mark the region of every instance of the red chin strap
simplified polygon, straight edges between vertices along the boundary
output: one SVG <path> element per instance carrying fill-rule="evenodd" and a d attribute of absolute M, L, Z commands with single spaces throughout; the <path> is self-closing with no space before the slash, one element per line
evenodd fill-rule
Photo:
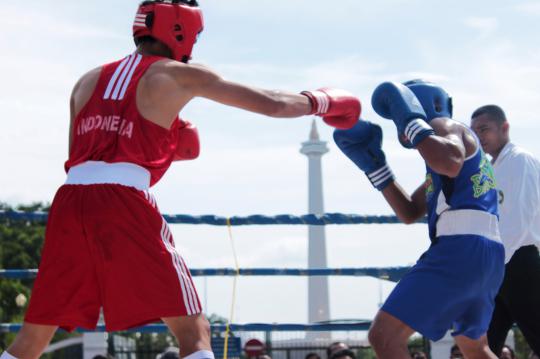
<path fill-rule="evenodd" d="M 149 36 L 163 43 L 170 49 L 175 60 L 187 63 L 191 56 L 192 50 L 198 35 L 203 29 L 204 24 L 203 19 L 202 12 L 198 6 L 184 3 L 176 2 L 154 1 L 151 2 L 147 1 L 142 3 L 139 7 L 133 25 L 133 35 L 135 39 L 146 36 Z"/>

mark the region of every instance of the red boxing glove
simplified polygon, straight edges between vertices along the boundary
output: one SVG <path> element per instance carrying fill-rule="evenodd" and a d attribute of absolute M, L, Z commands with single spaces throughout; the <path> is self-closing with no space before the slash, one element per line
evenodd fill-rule
<path fill-rule="evenodd" d="M 357 122 L 360 116 L 361 110 L 361 104 L 358 98 L 345 90 L 329 88 L 322 88 L 314 91 L 304 91 L 300 94 L 307 96 L 312 104 L 312 110 L 311 114 L 320 115 L 328 125 L 341 129 L 348 129 L 354 126 Z"/>
<path fill-rule="evenodd" d="M 174 161 L 188 160 L 192 160 L 198 157 L 200 152 L 200 144 L 198 132 L 197 128 L 189 122 L 180 120 L 180 125 L 178 129 L 178 138 L 177 147 L 174 158 Z"/>

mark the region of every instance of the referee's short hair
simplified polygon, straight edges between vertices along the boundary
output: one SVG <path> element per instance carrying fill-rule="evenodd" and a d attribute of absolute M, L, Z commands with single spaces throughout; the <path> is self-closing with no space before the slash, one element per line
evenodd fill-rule
<path fill-rule="evenodd" d="M 470 118 L 473 119 L 482 115 L 487 114 L 492 121 L 496 122 L 499 126 L 505 122 L 508 122 L 505 114 L 501 107 L 496 105 L 490 104 L 489 105 L 485 105 L 475 110 Z"/>

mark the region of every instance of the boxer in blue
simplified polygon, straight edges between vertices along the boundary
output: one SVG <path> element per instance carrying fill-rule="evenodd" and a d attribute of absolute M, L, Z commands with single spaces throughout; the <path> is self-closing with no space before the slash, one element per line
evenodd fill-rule
<path fill-rule="evenodd" d="M 382 117 L 393 120 L 397 128 L 399 140 L 404 147 L 416 149 L 426 162 L 426 181 L 410 197 L 396 182 L 382 150 L 382 129 L 375 124 L 361 120 L 352 129 L 334 131 L 334 139 L 339 148 L 364 172 L 375 187 L 379 190 L 401 220 L 407 224 L 415 222 L 427 213 L 431 245 L 414 266 L 399 282 L 375 317 L 369 333 L 369 340 L 380 359 L 400 359 L 411 358 L 407 349 L 407 340 L 415 331 L 432 340 L 440 340 L 450 328 L 466 358 L 496 358 L 487 345 L 486 334 L 494 306 L 494 299 L 503 278 L 504 262 L 504 250 L 498 230 L 497 201 L 493 171 L 475 136 L 468 127 L 452 119 L 452 100 L 442 88 L 421 80 L 413 80 L 403 84 L 387 82 L 378 86 L 372 96 L 373 109 Z"/>

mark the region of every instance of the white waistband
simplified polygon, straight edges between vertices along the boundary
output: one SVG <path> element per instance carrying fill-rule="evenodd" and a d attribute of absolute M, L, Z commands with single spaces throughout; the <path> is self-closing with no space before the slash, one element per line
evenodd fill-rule
<path fill-rule="evenodd" d="M 497 216 L 484 211 L 464 209 L 465 210 L 451 210 L 443 212 L 438 219 L 436 226 L 436 232 L 437 236 L 452 235 L 467 235 L 469 234 L 482 236 L 495 241 L 501 242 Z"/>
<path fill-rule="evenodd" d="M 99 161 L 88 161 L 70 168 L 68 172 L 65 184 L 81 184 L 85 185 L 94 184 L 119 184 L 134 187 L 140 190 L 148 190 L 151 176 L 149 171 L 138 165 L 126 162 L 110 163 Z"/>

